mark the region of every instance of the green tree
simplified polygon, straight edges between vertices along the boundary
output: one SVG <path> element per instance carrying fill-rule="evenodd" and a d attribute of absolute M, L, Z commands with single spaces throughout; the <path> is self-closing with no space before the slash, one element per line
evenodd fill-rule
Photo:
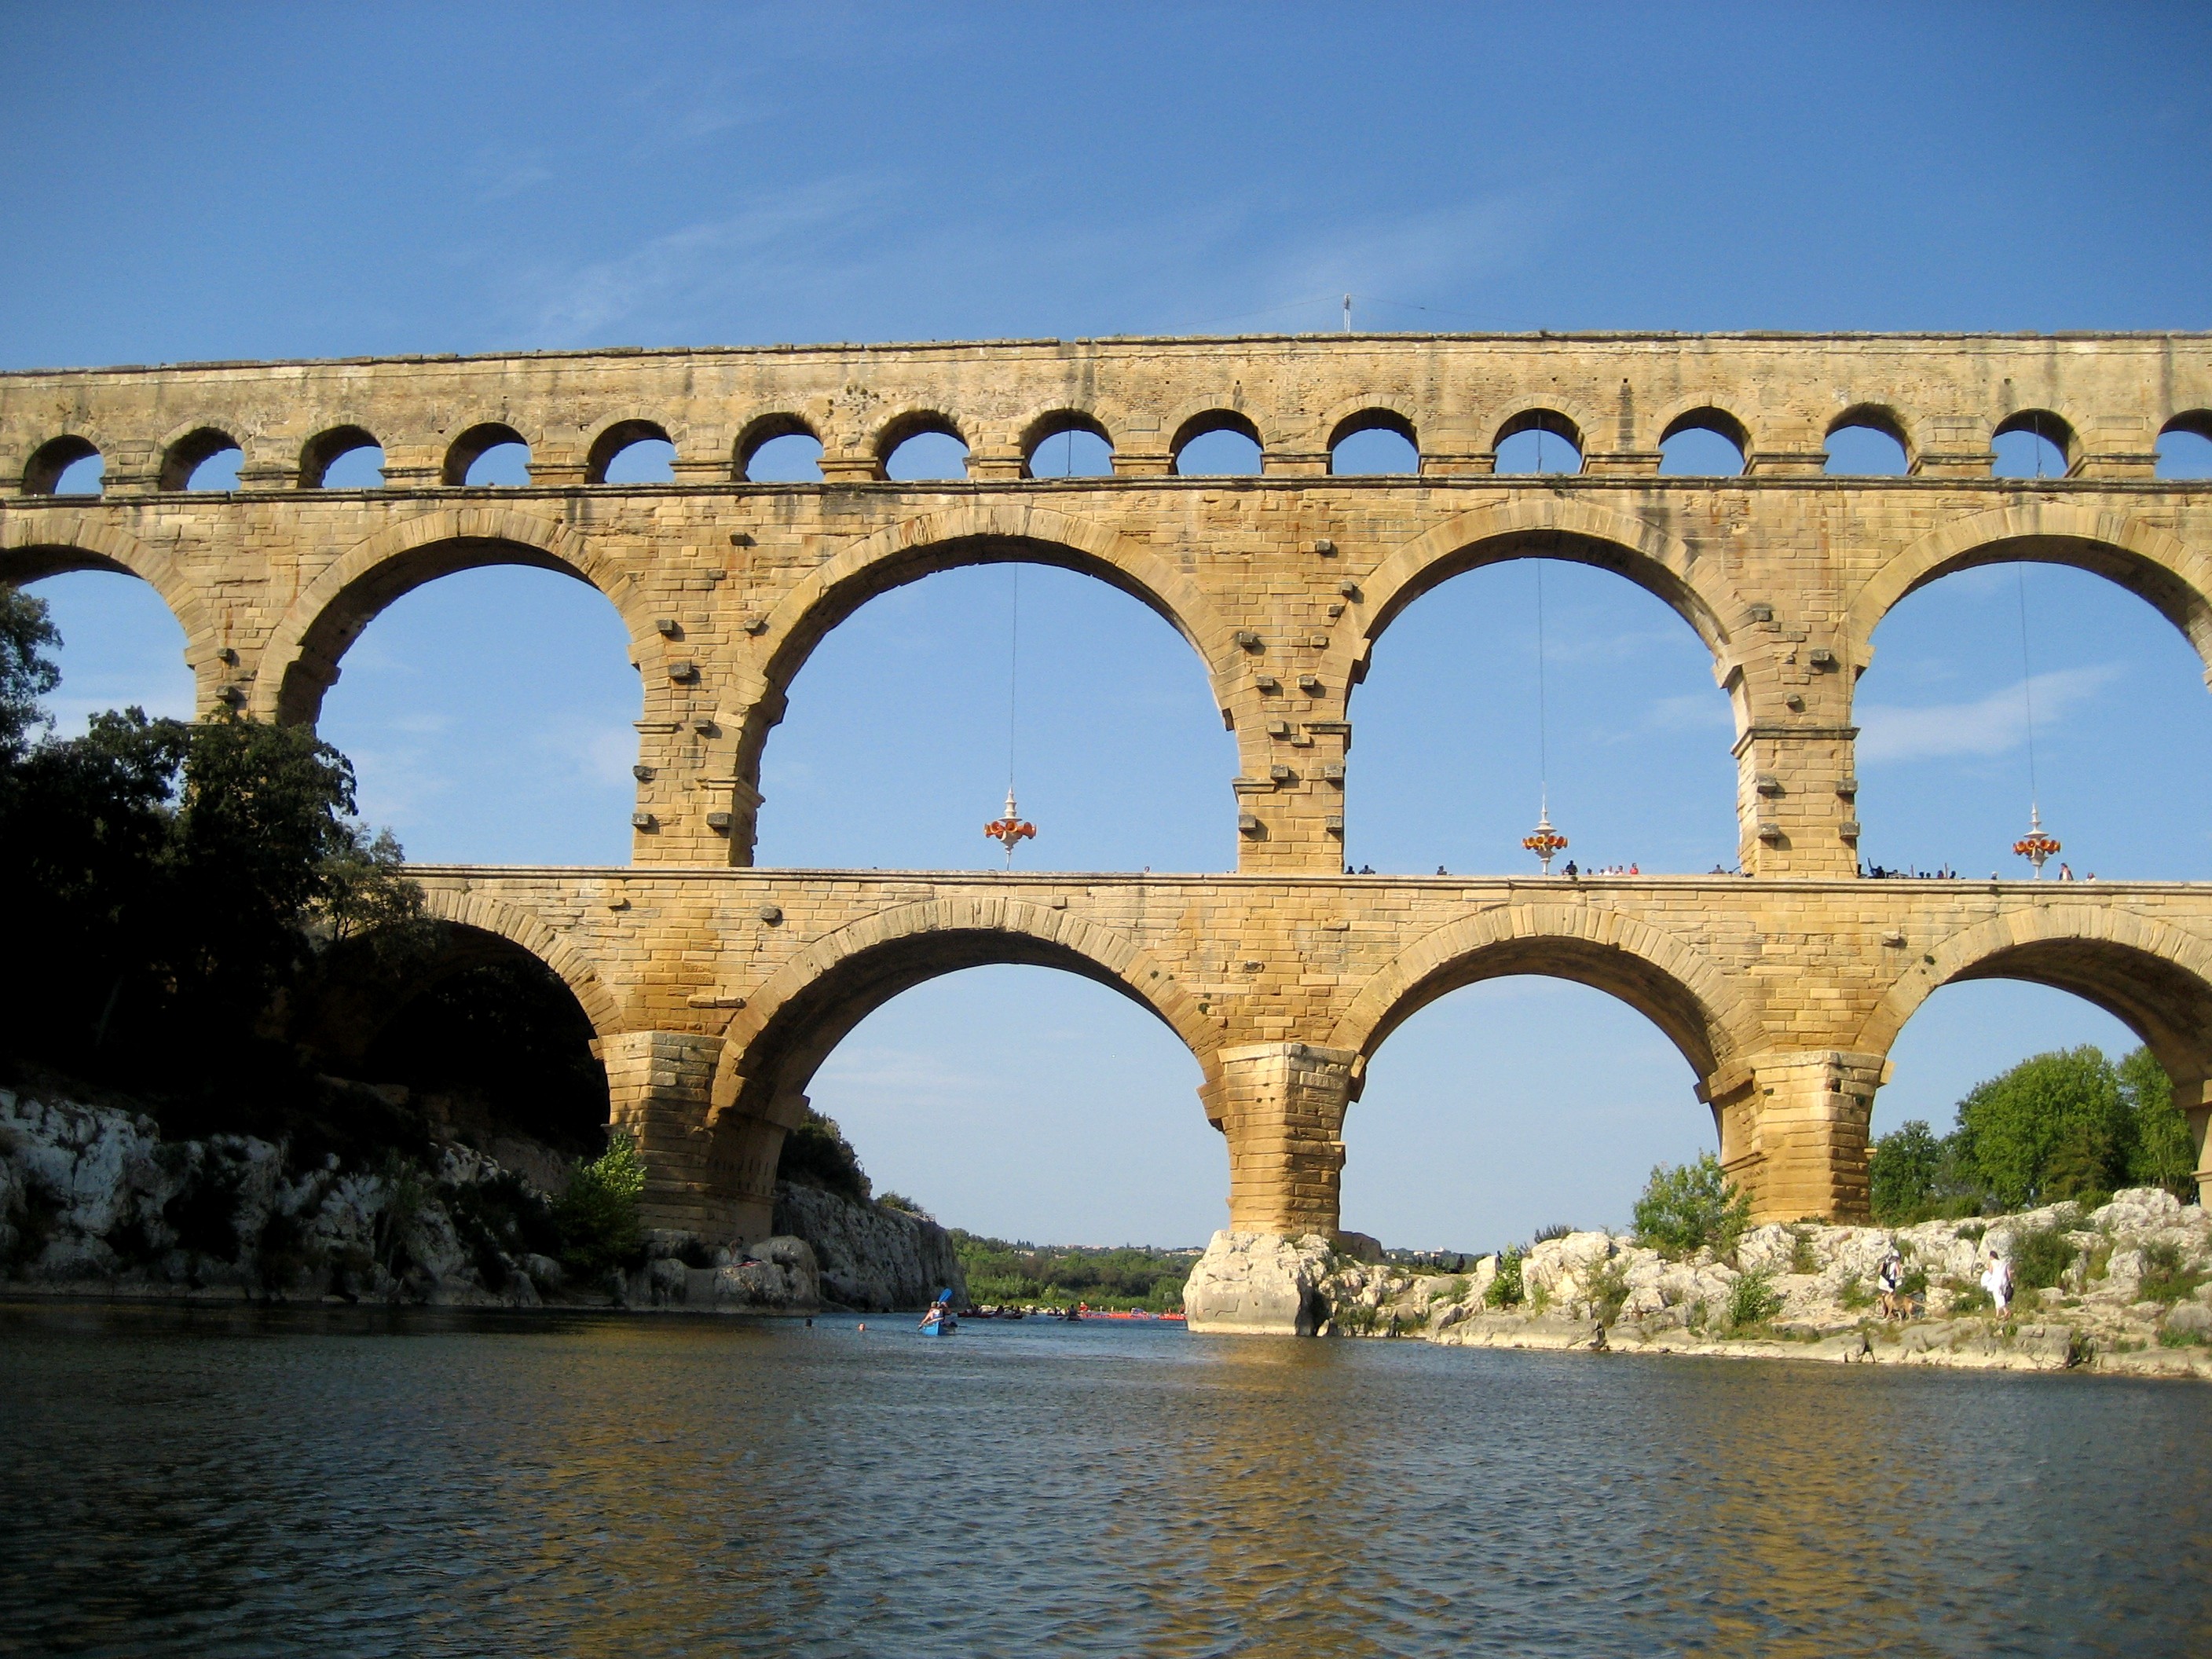
<path fill-rule="evenodd" d="M 1972 1091 L 1957 1109 L 1966 1165 L 1993 1200 L 2004 1208 L 2021 1208 L 2089 1192 L 2111 1190 L 2125 1180 L 2130 1124 L 2117 1070 L 2098 1048 L 2087 1046 L 2033 1056 Z"/>
<path fill-rule="evenodd" d="M 46 723 L 38 701 L 59 684 L 58 668 L 46 653 L 63 643 L 52 624 L 45 602 L 11 586 L 0 583 L 0 766 L 19 759 L 27 734 Z"/>
<path fill-rule="evenodd" d="M 580 1275 L 596 1277 L 613 1269 L 634 1266 L 641 1256 L 641 1202 L 645 1174 L 634 1139 L 626 1130 L 611 1131 L 606 1152 L 599 1158 L 575 1165 L 566 1188 L 553 1206 L 553 1220 L 560 1238 L 562 1265 Z"/>
<path fill-rule="evenodd" d="M 1670 1255 L 1685 1255 L 1702 1248 L 1728 1249 L 1748 1224 L 1750 1200 L 1726 1177 L 1715 1156 L 1708 1152 L 1689 1164 L 1654 1167 L 1633 1213 L 1636 1233 L 1640 1243 Z"/>
<path fill-rule="evenodd" d="M 2171 1081 L 2162 1066 L 2147 1046 L 2140 1047 L 2124 1058 L 2118 1067 L 2119 1085 L 2129 1121 L 2127 1179 L 2130 1184 L 2163 1187 L 2185 1199 L 2193 1191 L 2197 1151 L 2185 1116 L 2172 1101 Z"/>
<path fill-rule="evenodd" d="M 1886 1225 L 1910 1224 L 1932 1213 L 1947 1163 L 1945 1147 L 1924 1121 L 1912 1120 L 1874 1143 L 1869 1163 L 1870 1203 L 1874 1220 Z"/>

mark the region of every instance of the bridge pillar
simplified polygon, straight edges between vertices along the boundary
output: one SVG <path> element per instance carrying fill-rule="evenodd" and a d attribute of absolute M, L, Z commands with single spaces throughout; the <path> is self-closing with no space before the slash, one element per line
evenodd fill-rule
<path fill-rule="evenodd" d="M 1339 1137 L 1352 1091 L 1356 1054 L 1347 1050 L 1297 1042 L 1270 1042 L 1220 1050 L 1218 1076 L 1208 1087 L 1207 1109 L 1228 1139 L 1231 1159 L 1231 1227 L 1234 1231 L 1296 1237 L 1313 1233 L 1333 1237 L 1338 1230 L 1340 1180 L 1345 1150 Z"/>
<path fill-rule="evenodd" d="M 1854 877 L 1859 869 L 1854 726 L 1756 722 L 1749 726 L 1734 746 L 1739 766 L 1740 866 L 1752 876 Z"/>
<path fill-rule="evenodd" d="M 721 1039 L 697 1033 L 644 1030 L 619 1033 L 602 1038 L 599 1048 L 610 1086 L 610 1128 L 626 1130 L 633 1136 L 647 1171 L 642 1210 L 646 1227 L 689 1231 L 718 1242 L 732 1237 L 736 1209 L 722 1194 L 709 1158 L 709 1096 Z"/>
<path fill-rule="evenodd" d="M 1705 1082 L 1702 1092 L 1713 1108 L 1721 1140 L 1721 1163 L 1731 1179 L 1751 1198 L 1753 1221 L 1864 1222 L 1869 1217 L 1869 1145 L 1872 1102 L 1888 1069 L 1882 1055 L 1840 1050 L 1769 1051 L 1724 1068 Z"/>

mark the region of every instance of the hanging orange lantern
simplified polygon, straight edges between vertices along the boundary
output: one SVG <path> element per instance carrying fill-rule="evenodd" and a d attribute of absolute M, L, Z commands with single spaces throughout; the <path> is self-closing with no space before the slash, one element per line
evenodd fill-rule
<path fill-rule="evenodd" d="M 2047 860 L 2063 851 L 2063 842 L 2044 831 L 2039 823 L 2039 809 L 2031 805 L 2031 832 L 2012 845 L 2014 853 L 2029 860 L 2034 869 L 2036 879 L 2040 880 L 2043 868 Z"/>
<path fill-rule="evenodd" d="M 998 842 L 1004 848 L 1010 865 L 1015 847 L 1023 840 L 1034 838 L 1036 833 L 1035 825 L 1019 817 L 1014 793 L 1010 787 L 1002 817 L 987 824 L 984 829 L 986 837 Z"/>
<path fill-rule="evenodd" d="M 1557 854 L 1569 847 L 1568 838 L 1556 831 L 1549 821 L 1547 809 L 1540 815 L 1540 823 L 1534 832 L 1523 839 L 1522 845 L 1540 858 L 1542 875 L 1551 874 L 1551 865 Z"/>

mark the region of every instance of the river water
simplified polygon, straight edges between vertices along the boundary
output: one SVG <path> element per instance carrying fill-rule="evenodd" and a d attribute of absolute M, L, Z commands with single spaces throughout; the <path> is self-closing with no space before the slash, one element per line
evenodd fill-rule
<path fill-rule="evenodd" d="M 2212 1393 L 2191 1383 L 1434 1348 L 1417 1343 L 1206 1339 L 1168 1326 L 971 1324 L 945 1340 L 913 1335 L 907 1317 L 791 1322 L 579 1315 L 0 1308 L 0 1652 L 103 1655 L 803 1655 L 2119 1654 L 2212 1653 Z"/>

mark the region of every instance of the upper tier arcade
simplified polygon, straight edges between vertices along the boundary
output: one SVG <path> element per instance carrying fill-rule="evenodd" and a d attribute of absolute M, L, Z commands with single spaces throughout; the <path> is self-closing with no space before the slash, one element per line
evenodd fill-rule
<path fill-rule="evenodd" d="M 749 865 L 762 746 L 793 676 L 822 636 L 874 593 L 951 565 L 1028 558 L 1091 573 L 1139 598 L 1173 623 L 1203 659 L 1241 760 L 1224 796 L 1247 872 L 1339 871 L 1352 707 L 1374 641 L 1413 599 L 1458 572 L 1515 556 L 1568 557 L 1613 569 L 1671 605 L 1704 641 L 1735 708 L 1741 860 L 1755 875 L 1850 875 L 1858 864 L 1852 694 L 1881 616 L 1913 588 L 1966 565 L 2022 557 L 2078 564 L 2140 592 L 2212 659 L 2212 486 L 2155 478 L 2158 437 L 2175 427 L 2212 434 L 2212 338 L 2197 336 L 1341 336 L 567 353 L 125 368 L 0 374 L 0 575 L 21 580 L 81 567 L 134 571 L 160 589 L 184 625 L 202 706 L 313 720 L 350 643 L 381 608 L 416 586 L 468 566 L 514 562 L 563 570 L 605 591 L 626 619 L 646 689 L 633 847 L 639 864 Z M 1845 478 L 1825 471 L 1827 439 L 1839 427 L 1875 427 L 1903 447 L 1904 476 Z M 947 433 L 967 447 L 965 480 L 897 483 L 884 476 L 892 451 L 918 432 Z M 1413 444 L 1419 471 L 1395 477 L 1332 476 L 1334 447 L 1379 427 Z M 1661 475 L 1661 445 L 1688 427 L 1727 438 L 1743 464 L 1723 478 Z M 1110 477 L 1032 477 L 1040 445 L 1074 428 L 1111 445 Z M 746 472 L 763 443 L 800 433 L 822 443 L 820 483 L 751 483 Z M 1185 446 L 1225 428 L 1258 443 L 1257 477 L 1179 477 Z M 1581 469 L 1565 477 L 1498 473 L 1498 446 L 1531 428 L 1553 434 Z M 1993 443 L 2022 428 L 2049 440 L 2063 463 L 2045 479 L 1992 477 Z M 673 446 L 673 483 L 605 483 L 610 459 L 641 438 Z M 526 443 L 531 483 L 501 489 L 465 483 L 487 447 Z M 367 442 L 382 448 L 382 489 L 324 488 L 332 459 Z M 235 492 L 190 490 L 194 469 L 232 448 L 240 454 Z M 72 463 L 97 453 L 106 467 L 100 495 L 55 494 Z"/>

